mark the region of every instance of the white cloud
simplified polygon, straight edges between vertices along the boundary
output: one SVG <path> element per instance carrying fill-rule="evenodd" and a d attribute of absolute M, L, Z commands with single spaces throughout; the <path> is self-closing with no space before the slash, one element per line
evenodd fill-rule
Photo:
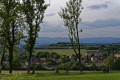
<path fill-rule="evenodd" d="M 83 33 L 81 33 L 81 37 L 120 37 L 119 35 L 120 33 L 120 26 L 114 27 L 114 26 L 116 23 L 111 24 L 108 22 L 111 26 L 109 27 L 104 24 L 106 23 L 102 24 L 99 20 L 118 19 L 120 19 L 120 0 L 83 0 L 83 3 L 82 4 L 84 8 L 82 12 L 81 18 L 82 16 L 82 22 L 90 22 L 87 24 L 92 23 L 96 21 L 98 21 L 100 22 L 94 23 L 95 25 L 95 27 L 90 29 L 89 27 L 89 29 L 85 29 Z M 44 22 L 48 22 L 44 24 L 46 24 L 46 26 L 43 25 L 41 31 L 39 35 L 40 36 L 45 37 L 43 36 L 50 37 L 67 37 L 67 35 L 64 27 L 63 22 L 59 15 L 58 16 L 58 12 L 62 9 L 60 8 L 64 8 L 67 1 L 70 1 L 68 0 L 51 0 L 50 6 L 46 11 L 45 15 L 49 15 L 50 16 L 45 16 L 44 21 Z M 103 7 L 98 10 L 96 8 L 96 10 L 88 8 L 88 6 L 98 5 L 100 7 L 99 5 L 103 6 L 100 4 L 108 5 L 106 6 L 108 7 L 104 8 Z M 100 28 L 98 28 L 100 29 L 96 28 L 96 25 L 101 26 L 105 26 Z M 87 28 L 86 26 L 84 27 L 83 25 L 82 29 Z M 49 3 L 49 0 L 46 0 L 47 3 Z M 93 24 L 92 26 L 94 26 Z"/>

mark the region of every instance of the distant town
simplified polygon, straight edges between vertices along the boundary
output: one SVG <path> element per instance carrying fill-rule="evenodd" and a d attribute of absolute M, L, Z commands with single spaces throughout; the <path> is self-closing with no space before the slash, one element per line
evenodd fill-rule
<path fill-rule="evenodd" d="M 70 70 L 79 70 L 79 68 L 75 63 L 77 62 L 77 58 L 75 54 L 73 53 L 75 52 L 68 52 L 73 50 L 72 49 L 72 48 L 70 43 L 66 42 L 60 42 L 56 44 L 51 44 L 47 46 L 43 46 L 37 47 L 34 48 L 34 54 L 32 55 L 31 64 L 31 69 L 32 69 L 36 66 L 34 65 L 38 66 L 38 70 L 49 70 L 53 69 L 52 70 L 57 68 L 62 69 L 66 69 L 66 66 L 62 66 L 65 65 L 67 63 L 69 63 L 72 67 L 71 66 Z M 81 45 L 81 54 L 82 52 L 81 60 L 83 61 L 81 61 L 84 67 L 82 67 L 86 70 L 90 70 L 90 67 L 94 65 L 97 66 L 104 66 L 106 65 L 106 61 L 107 57 L 111 56 L 115 58 L 115 59 L 120 58 L 120 52 L 118 48 L 114 46 L 116 46 L 116 44 L 98 44 L 96 45 Z M 28 64 L 27 59 L 28 61 L 27 56 L 27 52 L 25 52 L 25 51 L 22 47 L 18 47 L 18 53 L 20 54 L 15 55 L 15 59 L 13 61 L 15 65 L 13 69 L 17 70 L 21 70 L 22 68 L 22 70 L 27 69 Z M 7 69 L 9 68 L 8 65 L 8 55 L 9 57 L 8 53 L 6 53 L 3 60 L 3 65 L 4 65 L 3 69 Z M 49 52 L 53 50 L 56 52 Z M 105 48 L 106 49 L 101 49 L 101 48 Z M 112 47 L 114 47 L 114 51 L 113 49 Z M 64 50 L 63 52 L 61 51 Z M 108 47 L 108 51 L 107 49 Z M 101 68 L 100 70 L 102 70 Z M 41 50 L 43 51 L 40 51 Z M 59 52 L 60 51 L 62 52 Z"/>

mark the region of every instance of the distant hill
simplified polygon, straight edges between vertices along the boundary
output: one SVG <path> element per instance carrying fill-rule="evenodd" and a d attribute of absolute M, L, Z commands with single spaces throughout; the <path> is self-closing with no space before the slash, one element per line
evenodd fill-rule
<path fill-rule="evenodd" d="M 120 38 L 108 37 L 100 37 L 98 38 L 81 38 L 80 41 L 82 43 L 89 43 L 87 44 L 92 43 L 90 44 L 99 43 L 104 43 L 102 44 L 108 43 L 106 44 L 113 43 L 120 43 Z M 60 42 L 70 42 L 68 38 L 64 37 L 51 38 L 45 37 L 40 37 L 38 38 L 37 38 L 36 42 L 36 46 L 41 46 L 50 44 L 54 44 Z"/>

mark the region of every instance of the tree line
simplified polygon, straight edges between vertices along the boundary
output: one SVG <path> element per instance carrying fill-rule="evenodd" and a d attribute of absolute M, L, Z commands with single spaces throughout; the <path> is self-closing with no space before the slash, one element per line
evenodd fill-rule
<path fill-rule="evenodd" d="M 0 40 L 2 48 L 2 60 L 4 56 L 7 51 L 9 54 L 9 59 L 8 57 L 9 64 L 10 70 L 9 68 L 9 73 L 12 73 L 13 62 L 14 54 L 14 50 L 17 44 L 19 44 L 21 39 L 26 37 L 27 39 L 25 41 L 25 50 L 27 51 L 28 55 L 28 68 L 27 72 L 29 75 L 30 71 L 31 58 L 33 50 L 36 40 L 37 36 L 38 38 L 38 32 L 40 31 L 41 25 L 39 24 L 43 23 L 44 14 L 46 9 L 47 9 L 48 5 L 47 3 L 46 5 L 44 0 L 0 0 Z M 3 65 L 1 59 L 1 66 Z"/>

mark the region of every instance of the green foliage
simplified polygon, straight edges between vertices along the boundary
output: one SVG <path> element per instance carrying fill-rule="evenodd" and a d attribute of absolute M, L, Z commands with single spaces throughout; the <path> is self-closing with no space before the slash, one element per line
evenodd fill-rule
<path fill-rule="evenodd" d="M 60 55 L 56 54 L 54 56 L 55 59 L 59 59 L 60 57 Z"/>
<path fill-rule="evenodd" d="M 102 44 L 101 46 L 100 44 L 99 50 L 102 51 L 106 51 L 108 57 L 109 56 L 113 54 L 118 53 L 119 53 L 120 49 L 119 44 Z"/>
<path fill-rule="evenodd" d="M 108 69 L 113 69 L 115 59 L 114 56 L 110 56 L 106 58 L 105 63 L 106 63 L 106 67 L 110 68 Z"/>
<path fill-rule="evenodd" d="M 21 11 L 21 4 L 19 0 L 0 0 L 0 21 L 1 19 L 0 25 L 0 35 L 1 35 L 0 37 L 2 37 L 3 41 L 5 40 L 5 42 L 2 43 L 6 43 L 5 45 L 7 46 L 9 54 L 9 61 L 10 69 L 10 73 L 12 73 L 12 68 L 13 56 L 15 44 L 16 45 L 20 43 L 20 39 L 23 38 L 23 17 L 21 16 L 24 16 L 20 14 L 22 14 Z M 2 36 L 1 34 L 2 33 Z"/>
<path fill-rule="evenodd" d="M 60 58 L 60 54 L 59 56 L 56 52 L 51 52 L 48 57 L 50 58 L 59 59 Z"/>
<path fill-rule="evenodd" d="M 89 70 L 88 67 L 84 66 L 84 64 L 81 64 L 80 66 L 79 62 L 75 62 L 71 69 L 74 70 L 80 70 L 81 67 L 83 71 L 84 70 Z"/>
<path fill-rule="evenodd" d="M 25 22 L 26 29 L 27 35 L 27 40 L 25 40 L 26 45 L 25 46 L 25 50 L 29 53 L 28 60 L 28 73 L 30 73 L 30 67 L 31 59 L 33 51 L 34 46 L 36 41 L 36 39 L 38 36 L 38 32 L 39 32 L 41 27 L 40 26 L 40 25 L 43 21 L 45 10 L 47 9 L 48 5 L 46 5 L 44 0 L 23 0 L 23 10 Z"/>
<path fill-rule="evenodd" d="M 86 46 L 85 49 L 88 50 L 98 50 L 100 48 L 96 46 Z"/>
<path fill-rule="evenodd" d="M 73 64 L 72 62 L 68 62 L 66 63 L 62 63 L 59 67 L 59 69 L 63 70 L 70 69 L 72 68 Z"/>
<path fill-rule="evenodd" d="M 96 71 L 101 71 L 105 69 L 106 69 L 105 65 L 97 65 L 96 67 Z"/>
<path fill-rule="evenodd" d="M 120 70 L 120 57 L 115 60 L 113 68 L 116 70 Z"/>
<path fill-rule="evenodd" d="M 46 68 L 40 65 L 35 65 L 35 69 L 38 70 L 46 70 Z"/>
<path fill-rule="evenodd" d="M 66 58 L 68 57 L 64 58 L 61 58 L 61 62 L 64 63 L 72 61 L 69 59 L 71 58 Z"/>
<path fill-rule="evenodd" d="M 28 54 L 25 52 L 21 53 L 16 57 L 19 59 L 19 60 L 25 58 L 27 58 Z"/>
<path fill-rule="evenodd" d="M 13 69 L 18 69 L 22 66 L 21 65 L 20 61 L 16 58 L 14 58 L 13 61 Z"/>
<path fill-rule="evenodd" d="M 46 70 L 46 68 L 39 64 L 31 64 L 30 69 L 33 70 L 31 69 L 40 70 Z"/>
<path fill-rule="evenodd" d="M 47 58 L 49 54 L 49 52 L 39 52 L 35 55 L 39 58 Z"/>
<path fill-rule="evenodd" d="M 90 70 L 96 70 L 96 66 L 97 65 L 93 64 L 90 66 Z"/>
<path fill-rule="evenodd" d="M 63 20 L 64 22 L 64 27 L 65 25 L 68 31 L 68 35 L 72 46 L 72 50 L 73 49 L 75 54 L 76 54 L 79 61 L 79 64 L 81 64 L 81 57 L 80 46 L 79 33 L 82 32 L 82 28 L 81 30 L 78 25 L 79 25 L 79 23 L 81 20 L 80 16 L 82 11 L 83 7 L 81 3 L 82 3 L 82 0 L 68 0 L 70 1 L 66 3 L 66 7 L 62 9 L 60 9 L 62 10 L 58 13 Z"/>

